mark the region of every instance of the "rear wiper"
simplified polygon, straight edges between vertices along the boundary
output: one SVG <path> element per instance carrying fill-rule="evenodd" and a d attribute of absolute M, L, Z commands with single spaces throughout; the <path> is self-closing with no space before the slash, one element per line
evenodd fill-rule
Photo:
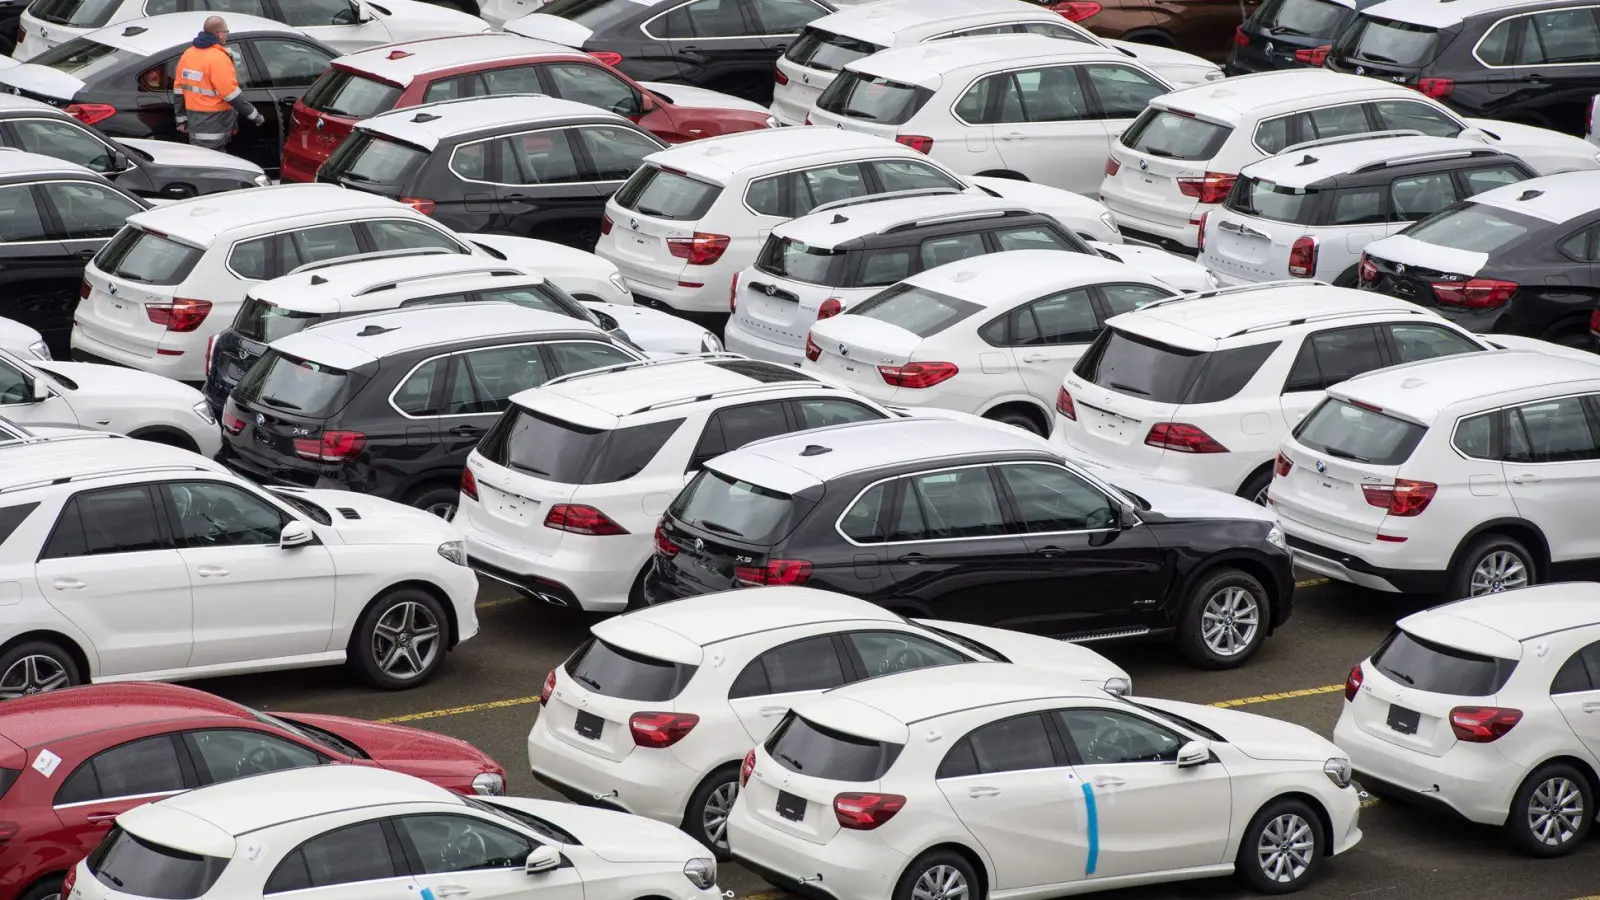
<path fill-rule="evenodd" d="M 338 176 L 346 180 L 364 183 L 377 183 L 376 179 L 353 173 L 348 172 Z"/>
<path fill-rule="evenodd" d="M 1147 396 L 1151 395 L 1149 391 L 1144 390 L 1118 382 L 1112 381 L 1109 386 L 1117 390 Z"/>
<path fill-rule="evenodd" d="M 1268 28 L 1269 33 L 1278 36 L 1287 34 L 1292 35 L 1310 37 L 1312 34 L 1289 26 L 1278 25 Z"/>
<path fill-rule="evenodd" d="M 696 524 L 707 529 L 734 536 L 741 534 L 733 528 L 703 519 L 697 521 Z"/>
<path fill-rule="evenodd" d="M 1409 685 L 1415 685 L 1415 680 L 1412 676 L 1390 669 L 1385 669 L 1384 671 L 1404 681 Z"/>
<path fill-rule="evenodd" d="M 1166 158 L 1175 158 L 1177 154 L 1155 148 L 1146 148 L 1141 151 L 1149 155 Z"/>
<path fill-rule="evenodd" d="M 301 406 L 292 403 L 272 396 L 266 396 L 261 398 L 261 402 L 263 402 L 279 408 L 294 410 L 302 410 Z"/>
<path fill-rule="evenodd" d="M 539 476 L 548 477 L 550 473 L 542 469 L 513 462 L 507 462 L 506 465 L 514 469 Z"/>
<path fill-rule="evenodd" d="M 1376 54 L 1366 53 L 1362 53 L 1360 58 L 1372 61 L 1394 64 L 1399 64 L 1400 60 Z"/>
<path fill-rule="evenodd" d="M 803 764 L 790 755 L 779 753 L 777 755 L 779 759 L 788 763 L 793 767 L 795 771 L 803 771 Z"/>
<path fill-rule="evenodd" d="M 875 117 L 870 114 L 852 110 L 844 109 L 838 111 L 838 114 L 853 118 L 862 119 L 875 120 Z"/>
<path fill-rule="evenodd" d="M 1322 451 L 1329 455 L 1338 458 L 1364 463 L 1371 463 L 1370 459 L 1345 451 L 1324 447 Z"/>
<path fill-rule="evenodd" d="M 598 691 L 602 688 L 599 683 L 591 678 L 580 674 L 575 674 L 572 676 L 594 690 Z"/>
<path fill-rule="evenodd" d="M 644 214 L 654 216 L 669 217 L 667 212 L 642 205 L 637 205 L 634 210 Z"/>

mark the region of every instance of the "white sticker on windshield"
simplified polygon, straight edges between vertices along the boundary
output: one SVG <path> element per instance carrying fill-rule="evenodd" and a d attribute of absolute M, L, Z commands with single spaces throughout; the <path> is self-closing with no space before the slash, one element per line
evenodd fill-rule
<path fill-rule="evenodd" d="M 32 767 L 46 777 L 51 777 L 61 762 L 61 758 L 46 749 L 40 751 L 33 763 Z"/>

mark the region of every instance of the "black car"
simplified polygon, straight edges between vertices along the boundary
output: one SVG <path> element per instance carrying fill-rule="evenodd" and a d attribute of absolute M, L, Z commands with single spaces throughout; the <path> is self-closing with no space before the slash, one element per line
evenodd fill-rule
<path fill-rule="evenodd" d="M 1591 170 L 1540 177 L 1493 189 L 1451 206 L 1385 239 L 1369 244 L 1359 266 L 1359 287 L 1402 298 L 1437 311 L 1469 331 L 1539 338 L 1575 347 L 1588 347 L 1590 322 L 1600 296 L 1600 206 L 1593 201 L 1600 191 L 1600 171 Z"/>
<path fill-rule="evenodd" d="M 317 180 L 400 200 L 460 232 L 504 234 L 559 242 L 588 252 L 598 241 L 605 203 L 648 155 L 666 147 L 659 139 L 620 116 L 571 101 L 533 95 L 506 95 L 436 102 L 389 112 L 363 121 L 318 170 Z"/>
<path fill-rule="evenodd" d="M 568 0 L 551 0 L 534 14 L 506 23 L 506 31 L 580 48 L 637 80 L 688 84 L 737 96 L 764 105 L 771 104 L 776 62 L 807 23 L 837 10 L 828 0 Z"/>
<path fill-rule="evenodd" d="M 515 394 L 560 375 L 634 361 L 642 357 L 586 322 L 505 303 L 466 303 L 393 311 L 339 319 L 287 336 L 270 347 L 233 391 L 220 416 L 224 442 L 217 460 L 259 483 L 314 488 L 343 488 L 410 504 L 448 518 L 453 515 L 466 457 Z"/>
<path fill-rule="evenodd" d="M 1284 69 L 1322 66 L 1334 41 L 1356 16 L 1358 11 L 1385 0 L 1266 0 L 1236 30 L 1224 68 L 1228 76 Z"/>
<path fill-rule="evenodd" d="M 10 69 L 0 70 L 0 84 L 13 93 L 58 107 L 114 138 L 153 138 L 187 143 L 187 136 L 178 132 L 171 100 L 175 64 L 201 28 L 207 12 L 169 14 L 112 26 L 66 42 Z M 294 104 L 339 53 L 294 29 L 259 17 L 228 13 L 231 30 L 226 47 L 234 57 L 242 93 L 266 119 L 260 127 L 242 119 L 227 150 L 275 174 L 280 165 L 284 129 L 291 118 Z"/>
<path fill-rule="evenodd" d="M 1391 2 L 1362 13 L 1335 42 L 1324 66 L 1336 71 L 1376 77 L 1410 85 L 1467 116 L 1498 119 L 1583 135 L 1588 127 L 1588 105 L 1600 87 L 1600 9 L 1582 0 L 1538 0 L 1508 3 L 1479 0 Z"/>
<path fill-rule="evenodd" d="M 1171 637 L 1191 662 L 1210 669 L 1242 665 L 1291 614 L 1295 578 L 1282 532 L 1263 509 L 1219 492 L 1105 472 L 1102 480 L 1067 462 L 1026 434 L 980 424 L 920 418 L 850 424 L 755 442 L 709 461 L 669 507 L 656 534 L 657 553 L 644 581 L 644 599 L 652 604 L 748 585 L 803 585 L 861 597 L 905 615 L 991 625 L 1079 641 L 1147 636 Z"/>
<path fill-rule="evenodd" d="M 150 207 L 146 201 L 84 168 L 34 153 L 0 151 L 0 317 L 14 320 L 40 331 L 53 357 L 65 360 L 69 353 L 74 309 L 87 287 L 82 275 L 87 261 L 123 226 L 125 218 Z"/>

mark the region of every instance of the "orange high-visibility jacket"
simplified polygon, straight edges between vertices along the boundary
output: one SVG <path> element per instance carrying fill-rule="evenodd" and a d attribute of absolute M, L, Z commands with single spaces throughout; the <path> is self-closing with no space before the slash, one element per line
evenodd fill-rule
<path fill-rule="evenodd" d="M 191 46 L 181 56 L 175 71 L 174 90 L 178 100 L 187 111 L 205 113 L 239 108 L 235 101 L 240 100 L 241 93 L 232 57 L 222 45 L 215 45 L 204 48 Z"/>

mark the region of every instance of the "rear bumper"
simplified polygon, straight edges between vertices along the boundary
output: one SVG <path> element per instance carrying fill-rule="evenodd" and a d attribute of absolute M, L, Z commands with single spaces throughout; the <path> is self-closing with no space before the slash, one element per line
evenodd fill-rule
<path fill-rule="evenodd" d="M 163 355 L 143 356 L 102 342 L 86 334 L 82 328 L 74 328 L 71 337 L 71 357 L 73 361 L 109 364 L 132 368 L 195 385 L 201 384 L 204 378 L 203 344 L 199 355 L 183 352 L 177 356 Z"/>
<path fill-rule="evenodd" d="M 1354 723 L 1347 704 L 1335 727 L 1333 741 L 1346 753 L 1363 786 L 1397 794 L 1416 803 L 1439 809 L 1473 822 L 1486 825 L 1503 825 L 1513 796 L 1523 776 L 1521 769 L 1489 745 L 1457 744 L 1437 758 L 1383 741 L 1366 733 Z"/>
<path fill-rule="evenodd" d="M 1262 465 L 1271 461 L 1271 456 L 1249 457 L 1245 451 L 1213 454 L 1190 454 L 1164 451 L 1140 443 L 1124 448 L 1127 452 L 1114 456 L 1099 450 L 1083 448 L 1075 438 L 1082 430 L 1081 426 L 1066 422 L 1056 413 L 1051 439 L 1065 455 L 1114 468 L 1133 471 L 1157 479 L 1213 489 L 1232 494 L 1237 492 L 1251 473 Z"/>
<path fill-rule="evenodd" d="M 285 142 L 280 172 L 280 181 L 284 183 L 309 183 L 315 181 L 318 168 L 331 156 L 332 147 L 328 154 L 319 155 L 291 146 L 295 136 L 291 134 L 290 140 Z"/>
<path fill-rule="evenodd" d="M 291 487 L 337 490 L 352 490 L 351 483 L 328 478 L 309 468 L 272 465 L 253 455 L 242 454 L 234 447 L 234 439 L 225 437 L 216 458 L 231 470 L 261 484 Z"/>
<path fill-rule="evenodd" d="M 747 803 L 737 803 L 729 817 L 729 842 L 734 858 L 773 884 L 814 900 L 889 900 L 899 876 L 911 859 L 898 851 L 873 832 L 841 830 L 825 844 L 815 844 L 776 830 L 752 815 Z"/>
<path fill-rule="evenodd" d="M 535 778 L 576 803 L 621 811 L 656 820 L 676 827 L 681 824 L 689 794 L 695 786 L 697 773 L 681 763 L 671 751 L 636 748 L 619 761 L 607 760 L 571 746 L 553 734 L 541 719 L 547 710 L 542 709 L 527 738 L 529 766 Z"/>
<path fill-rule="evenodd" d="M 804 357 L 804 345 L 790 345 L 768 337 L 756 334 L 747 328 L 737 316 L 732 316 L 726 324 L 723 337 L 724 346 L 730 352 L 740 353 L 753 358 L 799 368 Z"/>
<path fill-rule="evenodd" d="M 474 512 L 464 509 L 457 520 L 463 532 L 471 565 L 487 576 L 556 604 L 592 611 L 611 612 L 625 610 L 636 577 L 649 560 L 654 548 L 646 535 L 600 537 L 564 536 L 556 554 L 545 555 L 509 545 L 509 541 L 483 531 L 473 521 Z"/>
<path fill-rule="evenodd" d="M 1311 538 L 1330 539 L 1330 535 L 1314 532 L 1308 538 L 1305 527 L 1279 516 L 1297 566 L 1324 576 L 1371 589 L 1393 593 L 1442 594 L 1448 585 L 1448 570 L 1424 570 L 1383 566 L 1370 562 L 1354 549 L 1343 549 L 1318 542 Z"/>

